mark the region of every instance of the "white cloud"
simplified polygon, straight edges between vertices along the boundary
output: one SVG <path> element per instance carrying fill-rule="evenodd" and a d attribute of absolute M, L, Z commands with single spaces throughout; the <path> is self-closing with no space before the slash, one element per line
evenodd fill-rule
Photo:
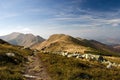
<path fill-rule="evenodd" d="M 20 31 L 25 32 L 30 32 L 33 31 L 29 28 L 24 28 Z"/>
<path fill-rule="evenodd" d="M 115 27 L 118 26 L 120 25 L 118 23 L 115 23 L 111 25 Z"/>
<path fill-rule="evenodd" d="M 11 29 L 12 32 L 16 32 L 25 33 L 32 33 L 33 32 L 31 28 L 24 26 L 16 26 L 15 28 Z M 11 28 L 11 27 L 10 26 L 10 28 Z"/>
<path fill-rule="evenodd" d="M 91 27 L 89 26 L 93 27 L 91 26 L 96 27 L 98 26 L 98 27 L 102 26 L 100 27 L 105 26 L 106 28 L 106 25 L 110 25 L 116 27 L 114 26 L 119 26 L 120 22 L 120 18 L 107 19 L 103 18 L 95 18 L 91 15 L 86 15 L 88 14 L 84 15 L 82 15 L 75 17 L 77 16 L 70 15 L 72 16 L 67 16 L 67 14 L 65 15 L 64 13 L 64 17 L 62 14 L 61 16 L 59 15 L 60 16 L 52 19 L 52 20 L 56 21 L 60 22 L 58 21 L 63 22 L 70 22 L 68 23 L 72 22 L 76 22 L 77 20 L 77 23 L 75 24 L 65 24 L 68 25 L 75 25 L 84 26 L 88 27 L 86 26 Z"/>
<path fill-rule="evenodd" d="M 112 19 L 107 21 L 110 23 L 120 23 L 120 19 Z"/>

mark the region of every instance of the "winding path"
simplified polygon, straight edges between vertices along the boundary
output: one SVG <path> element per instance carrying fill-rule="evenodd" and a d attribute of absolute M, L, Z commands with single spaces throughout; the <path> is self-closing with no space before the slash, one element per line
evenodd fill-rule
<path fill-rule="evenodd" d="M 23 75 L 26 79 L 27 80 L 51 80 L 51 79 L 46 70 L 41 61 L 38 57 L 37 55 L 33 56 L 28 56 L 28 60 L 29 60 L 25 65 L 25 73 Z"/>

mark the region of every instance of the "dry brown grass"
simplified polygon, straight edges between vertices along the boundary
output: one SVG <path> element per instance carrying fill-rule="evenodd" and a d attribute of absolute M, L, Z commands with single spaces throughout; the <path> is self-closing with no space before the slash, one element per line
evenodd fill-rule
<path fill-rule="evenodd" d="M 106 59 L 112 62 L 114 62 L 118 64 L 120 64 L 120 57 L 115 57 L 109 56 L 105 56 Z"/>
<path fill-rule="evenodd" d="M 32 51 L 24 49 L 21 48 L 23 47 L 9 45 L 7 44 L 0 44 L 0 80 L 24 80 L 23 75 L 22 77 L 23 64 L 26 60 L 26 57 L 31 54 Z M 10 57 L 6 56 L 5 53 L 13 53 L 16 55 L 12 57 Z"/>
<path fill-rule="evenodd" d="M 39 56 L 40 58 L 43 62 L 47 68 L 47 69 L 49 73 L 53 79 L 54 80 L 119 80 L 120 78 L 120 71 L 119 73 L 120 69 L 118 68 L 107 69 L 105 64 L 102 64 L 98 62 L 94 61 L 87 61 L 84 59 L 68 58 L 62 56 L 56 55 L 49 53 L 51 54 L 45 54 L 39 53 Z M 86 75 L 87 77 L 84 76 Z"/>

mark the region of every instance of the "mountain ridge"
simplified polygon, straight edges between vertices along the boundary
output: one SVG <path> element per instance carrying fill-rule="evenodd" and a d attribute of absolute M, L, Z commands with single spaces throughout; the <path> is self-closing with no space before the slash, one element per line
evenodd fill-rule
<path fill-rule="evenodd" d="M 49 52 L 53 51 L 57 52 L 55 51 L 62 51 L 73 52 L 88 53 L 102 54 L 105 55 L 120 55 L 116 53 L 118 52 L 116 51 L 111 47 L 97 41 L 93 40 L 89 40 L 80 38 L 81 39 L 75 38 L 73 37 L 68 35 L 62 34 L 54 34 L 52 35 L 45 41 L 41 43 L 40 43 L 37 44 L 31 47 L 34 49 L 42 50 L 47 51 L 51 51 Z"/>
<path fill-rule="evenodd" d="M 26 34 L 15 32 L 12 33 L 4 36 L 0 36 L 0 38 L 14 45 L 18 45 L 26 47 L 29 47 L 39 42 L 41 42 L 45 40 L 45 39 L 37 35 L 37 36 L 34 35 L 30 33 L 28 34 Z"/>

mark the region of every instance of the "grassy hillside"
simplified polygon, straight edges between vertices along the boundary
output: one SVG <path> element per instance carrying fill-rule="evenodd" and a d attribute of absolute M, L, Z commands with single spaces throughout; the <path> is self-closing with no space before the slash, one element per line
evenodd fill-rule
<path fill-rule="evenodd" d="M 47 40 L 41 43 L 37 44 L 31 48 L 41 50 L 52 52 L 63 51 L 71 52 L 74 53 L 74 52 L 85 53 L 99 54 L 102 55 L 116 56 L 120 56 L 120 54 L 111 47 L 101 43 L 93 40 L 89 40 L 77 38 L 75 38 L 71 36 L 63 34 L 55 34 L 51 36 L 49 36 L 51 37 Z"/>
<path fill-rule="evenodd" d="M 33 46 L 33 49 L 37 49 L 39 50 L 43 49 L 41 50 L 52 51 L 60 51 L 75 52 L 79 52 L 84 53 L 85 50 L 89 50 L 89 47 L 85 47 L 81 45 L 78 44 L 79 40 L 76 39 L 70 36 L 62 34 L 57 34 L 50 36 L 50 38 L 42 43 L 40 44 L 36 44 L 38 45 Z"/>
<path fill-rule="evenodd" d="M 119 80 L 120 78 L 119 74 L 120 76 L 120 68 L 116 68 L 108 69 L 107 70 L 106 65 L 93 61 L 90 62 L 83 59 L 67 58 L 62 56 L 51 54 L 45 54 L 39 53 L 40 60 L 41 58 L 51 76 L 53 79 L 54 80 Z"/>
<path fill-rule="evenodd" d="M 50 53 L 48 54 L 38 53 L 37 55 L 44 64 L 45 68 L 46 67 L 48 72 L 53 79 L 51 80 L 116 80 L 120 79 L 120 68 L 117 68 L 107 69 L 105 64 L 102 64 L 95 61 L 92 61 L 90 62 L 83 59 L 69 58 L 63 57 L 59 55 L 55 55 Z M 22 75 L 24 72 L 24 64 L 27 60 L 27 57 L 32 54 L 32 51 L 29 49 L 24 49 L 23 47 L 10 45 L 10 44 L 4 41 L 0 40 L 0 80 L 25 80 L 25 79 Z M 78 49 L 79 50 L 84 48 L 87 50 L 91 50 L 91 54 L 93 50 L 93 54 L 103 54 L 103 55 L 109 52 L 109 53 L 113 53 L 106 50 L 108 48 L 97 42 L 95 42 L 91 43 L 91 42 L 87 40 L 83 40 L 79 41 L 78 39 L 73 38 L 69 36 L 64 36 L 62 35 L 57 37 L 56 36 L 55 40 L 50 39 L 46 40 L 50 42 L 50 44 L 46 43 L 44 43 L 44 47 L 46 45 L 51 45 L 46 47 L 47 50 L 51 49 L 52 50 L 58 50 L 63 49 L 68 50 L 73 49 L 73 51 Z M 119 57 L 115 59 L 110 57 L 111 58 L 107 57 L 110 61 L 114 61 L 115 60 L 116 64 L 119 60 Z M 14 54 L 13 56 L 7 55 L 7 53 L 11 53 Z M 104 51 L 102 48 L 102 47 L 104 47 Z M 51 42 L 52 40 L 52 44 Z M 53 43 L 54 41 L 54 45 Z M 97 46 L 99 47 L 96 47 Z M 86 52 L 87 54 L 87 51 Z M 89 51 L 88 52 L 89 54 Z"/>
<path fill-rule="evenodd" d="M 23 63 L 28 59 L 26 59 L 28 55 L 30 55 L 32 51 L 26 49 L 22 49 L 22 47 L 9 45 L 7 44 L 0 44 L 0 80 L 24 80 L 23 76 L 21 74 L 23 71 Z M 15 56 L 10 56 L 6 54 L 8 53 L 13 53 L 14 55 Z"/>

